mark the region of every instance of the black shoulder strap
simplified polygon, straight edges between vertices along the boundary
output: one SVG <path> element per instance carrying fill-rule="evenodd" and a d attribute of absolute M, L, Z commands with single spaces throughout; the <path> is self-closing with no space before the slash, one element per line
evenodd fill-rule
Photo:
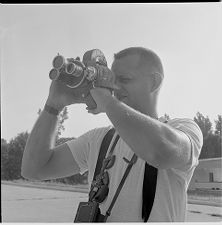
<path fill-rule="evenodd" d="M 142 217 L 145 223 L 146 222 L 147 222 L 152 208 L 155 196 L 157 179 L 158 172 L 157 168 L 156 168 L 152 166 L 147 163 L 145 163 L 145 168 L 143 186 L 143 194 L 142 213 Z"/>
<path fill-rule="evenodd" d="M 115 132 L 115 129 L 113 128 L 109 130 L 105 135 L 102 141 L 100 148 L 98 157 L 97 162 L 97 163 L 94 174 L 93 180 L 95 180 L 96 177 L 100 172 L 102 165 L 102 163 L 105 157 L 110 143 Z"/>
<path fill-rule="evenodd" d="M 157 181 L 158 171 L 158 169 L 152 166 L 147 163 L 145 163 L 145 167 L 143 185 L 143 196 L 142 213 L 142 217 L 145 223 L 146 222 L 147 222 L 149 218 L 153 205 L 155 197 Z M 166 123 L 169 121 L 165 120 L 164 123 Z"/>

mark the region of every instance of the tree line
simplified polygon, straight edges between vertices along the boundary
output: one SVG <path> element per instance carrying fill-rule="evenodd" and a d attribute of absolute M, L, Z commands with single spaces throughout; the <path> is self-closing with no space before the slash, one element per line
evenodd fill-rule
<path fill-rule="evenodd" d="M 24 179 L 21 175 L 21 168 L 22 158 L 24 150 L 29 134 L 28 132 L 20 132 L 16 137 L 12 139 L 8 142 L 1 137 L 1 180 L 9 180 Z M 210 120 L 208 116 L 205 116 L 199 112 L 198 112 L 194 118 L 194 120 L 199 126 L 203 134 L 203 145 L 199 159 L 214 158 L 222 157 L 221 155 L 222 149 L 221 150 L 222 142 L 222 131 L 221 124 L 222 116 L 218 115 L 216 120 L 214 120 L 214 129 L 213 124 Z M 64 126 L 64 122 L 68 117 L 68 112 L 66 106 L 59 116 L 58 129 L 55 146 L 76 138 L 73 137 L 69 138 L 60 137 L 65 128 Z M 82 175 L 78 174 L 68 177 L 51 180 L 50 181 L 60 182 L 68 184 L 82 184 L 87 183 L 87 178 L 88 174 L 86 173 Z M 169 119 L 169 115 L 165 114 L 165 117 Z M 41 109 L 38 112 L 39 116 L 41 113 Z"/>

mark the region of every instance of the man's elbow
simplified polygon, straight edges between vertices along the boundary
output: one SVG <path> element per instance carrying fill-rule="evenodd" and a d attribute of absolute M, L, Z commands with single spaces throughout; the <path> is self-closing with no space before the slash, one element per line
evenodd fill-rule
<path fill-rule="evenodd" d="M 148 159 L 147 161 L 149 164 L 158 169 L 166 169 L 170 167 L 170 164 L 167 159 L 158 155 L 154 156 L 151 161 L 150 159 L 149 161 L 151 162 L 148 162 Z"/>
<path fill-rule="evenodd" d="M 183 154 L 179 151 L 173 151 L 171 148 L 171 150 L 163 152 L 161 153 L 163 154 L 158 154 L 155 158 L 155 162 L 157 166 L 156 167 L 160 169 L 166 169 L 175 168 L 179 168 L 184 166 L 188 160 L 188 158 Z"/>
<path fill-rule="evenodd" d="M 158 157 L 155 159 L 155 167 L 159 169 L 168 169 L 172 167 L 172 163 L 171 162 L 168 158 Z"/>
<path fill-rule="evenodd" d="M 168 169 L 173 167 L 176 165 L 174 164 L 178 162 L 179 154 L 179 152 L 174 149 L 174 146 L 170 145 L 172 146 L 167 145 L 165 143 L 159 144 L 158 152 L 157 150 L 154 155 L 153 160 L 154 163 L 156 168 L 161 169 Z"/>

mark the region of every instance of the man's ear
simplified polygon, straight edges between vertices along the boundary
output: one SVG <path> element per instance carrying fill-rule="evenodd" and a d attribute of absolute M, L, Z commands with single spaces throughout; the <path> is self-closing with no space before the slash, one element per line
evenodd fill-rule
<path fill-rule="evenodd" d="M 151 91 L 151 93 L 153 93 L 159 90 L 162 84 L 163 76 L 159 73 L 153 73 L 152 76 L 153 83 Z"/>

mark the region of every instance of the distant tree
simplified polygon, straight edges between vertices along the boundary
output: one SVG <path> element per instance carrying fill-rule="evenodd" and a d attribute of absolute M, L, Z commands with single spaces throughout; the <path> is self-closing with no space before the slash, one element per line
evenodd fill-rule
<path fill-rule="evenodd" d="M 5 139 L 1 138 L 1 145 L 7 145 L 7 141 Z"/>
<path fill-rule="evenodd" d="M 221 136 L 222 134 L 222 115 L 218 115 L 217 121 L 216 119 L 215 122 L 215 133 Z"/>
<path fill-rule="evenodd" d="M 215 120 L 215 128 L 216 144 L 217 142 L 215 150 L 216 152 L 217 157 L 222 157 L 222 116 L 220 115 L 219 114 L 217 120 Z"/>
<path fill-rule="evenodd" d="M 5 139 L 1 139 L 1 178 L 2 180 L 6 180 L 8 178 L 7 175 L 7 169 L 6 171 L 8 160 L 8 150 L 7 141 Z"/>
<path fill-rule="evenodd" d="M 210 158 L 214 158 L 221 157 L 220 149 L 218 141 L 219 140 L 217 136 L 212 133 L 208 135 L 207 138 L 204 139 L 203 145 L 200 157 L 200 159 Z"/>
<path fill-rule="evenodd" d="M 201 159 L 208 158 L 212 158 L 221 157 L 221 116 L 218 115 L 218 119 L 216 120 L 215 121 L 215 132 L 212 128 L 212 124 L 208 116 L 204 116 L 200 113 L 198 112 L 194 118 L 194 120 L 199 126 L 202 132 L 203 136 L 203 144 L 200 156 L 199 158 Z"/>
<path fill-rule="evenodd" d="M 210 141 L 207 140 L 209 136 L 212 132 L 212 124 L 209 119 L 208 117 L 204 117 L 201 113 L 197 112 L 196 117 L 194 117 L 194 121 L 197 123 L 201 130 L 203 135 L 203 145 L 201 151 L 201 153 L 199 157 L 201 159 L 206 158 L 210 158 L 211 152 L 211 147 L 209 150 L 209 145 L 206 144 Z"/>
<path fill-rule="evenodd" d="M 166 113 L 165 112 L 164 117 L 167 121 L 170 120 L 170 116 Z"/>
<path fill-rule="evenodd" d="M 59 116 L 58 129 L 56 140 L 58 140 L 61 135 L 62 131 L 63 131 L 65 130 L 64 123 L 66 119 L 67 121 L 68 117 L 68 111 L 66 106 L 62 111 Z"/>
<path fill-rule="evenodd" d="M 212 123 L 211 123 L 209 118 L 207 117 L 209 116 L 205 117 L 200 113 L 198 112 L 196 115 L 196 117 L 194 117 L 194 121 L 198 124 L 202 132 L 204 140 L 205 139 L 206 139 L 208 135 L 212 133 Z"/>
<path fill-rule="evenodd" d="M 21 173 L 21 167 L 22 157 L 26 143 L 29 134 L 27 133 L 29 132 L 23 132 L 19 134 L 7 144 L 7 149 L 5 146 L 4 149 L 4 155 L 3 153 L 4 159 L 3 169 L 4 173 L 4 179 L 8 180 L 12 180 L 22 178 Z"/>

